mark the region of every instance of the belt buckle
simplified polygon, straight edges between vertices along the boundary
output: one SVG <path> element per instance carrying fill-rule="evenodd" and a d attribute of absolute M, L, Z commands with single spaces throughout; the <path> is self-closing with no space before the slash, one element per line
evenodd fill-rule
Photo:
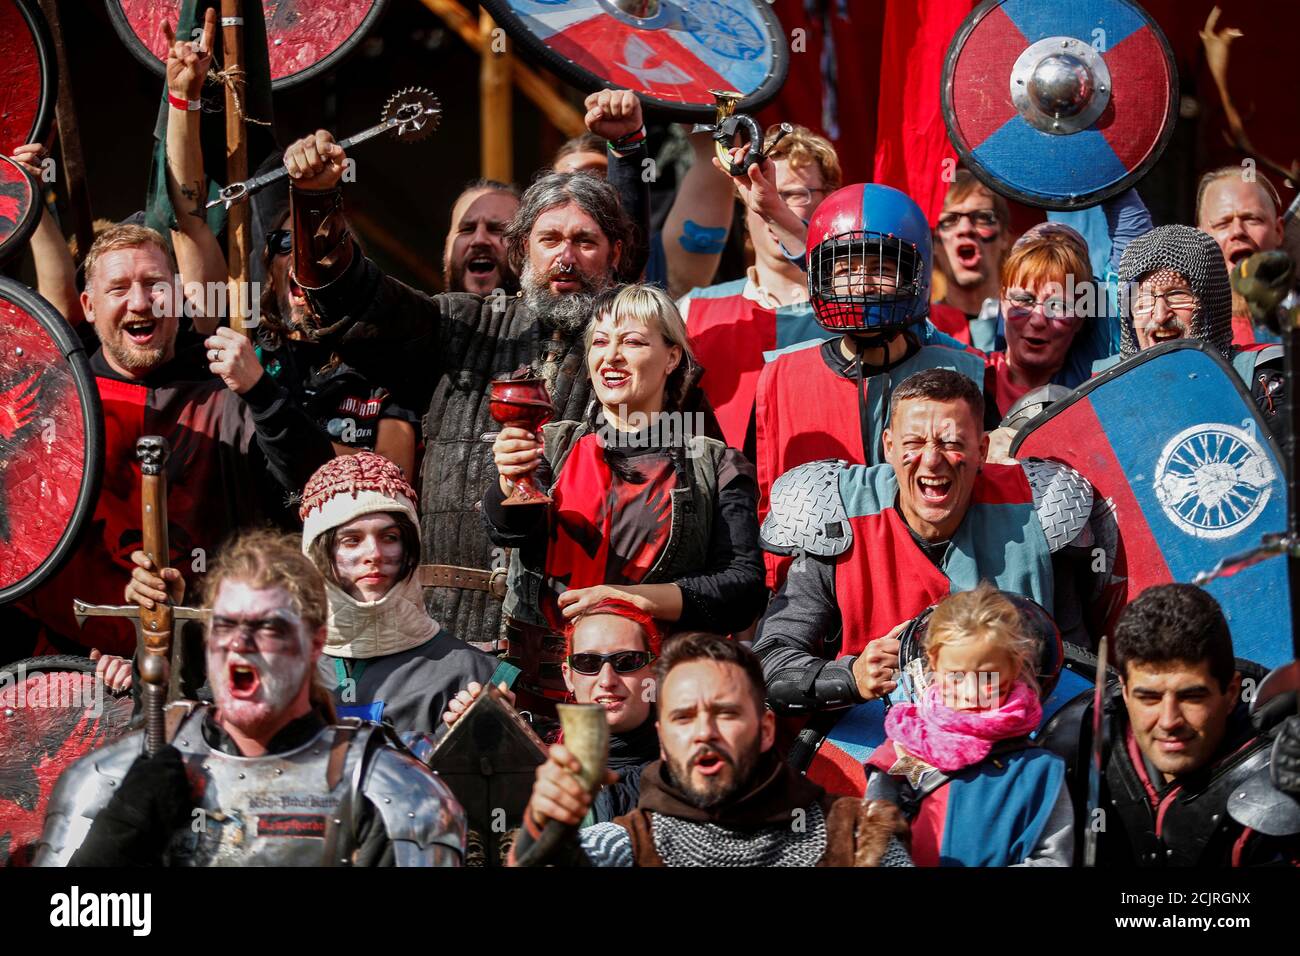
<path fill-rule="evenodd" d="M 507 571 L 503 568 L 494 568 L 489 574 L 487 590 L 495 597 L 500 600 L 504 600 L 508 591 L 507 578 Z"/>

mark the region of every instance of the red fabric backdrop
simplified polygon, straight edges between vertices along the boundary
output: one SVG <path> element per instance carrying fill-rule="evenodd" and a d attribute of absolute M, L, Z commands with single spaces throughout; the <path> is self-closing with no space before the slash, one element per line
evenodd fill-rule
<path fill-rule="evenodd" d="M 939 88 L 944 53 L 962 19 L 974 8 L 977 0 L 847 0 L 842 18 L 838 0 L 774 0 L 773 7 L 792 43 L 789 79 L 775 103 L 762 113 L 764 124 L 786 119 L 825 133 L 822 53 L 827 9 L 836 51 L 839 135 L 835 139 L 847 182 L 879 181 L 909 192 L 933 220 L 943 199 L 943 159 L 956 156 L 948 142 L 940 111 Z M 1300 157 L 1300 94 L 1284 77 L 1295 57 L 1295 38 L 1300 35 L 1300 4 L 1254 1 L 1225 3 L 1219 27 L 1236 26 L 1246 35 L 1233 42 L 1229 85 L 1256 148 L 1285 165 Z M 1216 0 L 1145 0 L 1143 5 L 1167 35 L 1177 61 L 1182 93 L 1193 100 L 1199 114 L 1179 121 L 1195 124 L 1195 137 L 1172 158 L 1194 175 L 1216 165 L 1241 162 L 1241 155 L 1223 141 L 1223 111 L 1204 59 L 1199 33 Z M 1024 210 L 1015 218 L 1026 223 L 1043 218 L 1038 211 Z M 1295 195 L 1295 189 L 1279 182 L 1285 203 Z M 1190 218 L 1191 196 L 1185 198 L 1185 217 Z"/>

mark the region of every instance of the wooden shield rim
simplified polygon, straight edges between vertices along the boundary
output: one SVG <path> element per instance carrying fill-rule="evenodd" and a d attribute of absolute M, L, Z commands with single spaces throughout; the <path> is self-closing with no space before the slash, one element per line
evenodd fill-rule
<path fill-rule="evenodd" d="M 1170 75 L 1169 97 L 1166 112 L 1167 120 L 1149 155 L 1136 167 L 1111 185 L 1071 198 L 1053 199 L 1013 187 L 992 173 L 974 155 L 957 128 L 952 100 L 952 87 L 957 60 L 969 36 L 990 11 L 1005 4 L 1008 0 L 984 0 L 963 21 L 946 53 L 941 84 L 941 111 L 948 137 L 962 162 L 985 186 L 1002 196 L 1033 207 L 1056 211 L 1067 211 L 1088 208 L 1099 204 L 1133 186 L 1147 175 L 1163 155 L 1177 126 L 1179 99 L 1179 81 L 1176 61 L 1167 37 L 1147 11 L 1133 0 L 1111 0 L 1129 6 L 1147 23 L 1160 44 Z"/>
<path fill-rule="evenodd" d="M 334 68 L 344 59 L 352 54 L 369 33 L 386 10 L 389 0 L 366 0 L 371 3 L 371 8 L 351 36 L 318 62 L 303 70 L 280 78 L 273 78 L 271 85 L 273 92 L 289 89 L 312 80 Z M 120 0 L 105 0 L 107 11 L 115 31 L 137 61 L 161 78 L 165 77 L 165 61 L 158 59 L 134 30 L 121 8 Z"/>
<path fill-rule="evenodd" d="M 44 209 L 44 201 L 39 186 L 30 174 L 8 156 L 0 156 L 1 160 L 13 167 L 26 179 L 29 187 L 29 200 L 28 207 L 16 225 L 14 231 L 0 243 L 0 263 L 6 262 L 26 246 L 39 221 Z"/>
<path fill-rule="evenodd" d="M 1144 350 L 1097 375 L 1075 389 L 1073 394 L 1055 403 L 1014 437 L 1008 453 L 1014 458 L 1027 438 L 1036 431 L 1086 397 L 1093 391 L 1120 375 L 1170 352 L 1189 350 L 1199 351 L 1209 357 L 1220 369 L 1233 386 L 1244 404 L 1255 417 L 1257 424 L 1255 440 L 1267 446 L 1277 462 L 1283 463 L 1280 447 L 1264 421 L 1260 418 L 1256 404 L 1236 371 L 1216 349 L 1199 340 L 1185 339 L 1157 345 Z"/>
<path fill-rule="evenodd" d="M 46 142 L 54 120 L 59 88 L 57 62 L 52 37 L 43 14 L 35 5 L 35 0 L 9 0 L 20 12 L 32 36 L 41 70 L 40 97 L 33 124 L 27 135 L 26 143 Z"/>
<path fill-rule="evenodd" d="M 606 88 L 623 88 L 602 78 L 558 54 L 524 25 L 522 21 L 509 7 L 507 0 L 481 0 L 481 6 L 487 10 L 497 24 L 504 28 L 511 39 L 522 46 L 529 54 L 541 60 L 544 66 L 581 91 L 591 93 Z M 775 61 L 758 89 L 741 100 L 735 108 L 741 112 L 752 112 L 764 108 L 774 100 L 785 82 L 789 66 L 789 55 L 782 26 L 765 0 L 747 0 L 753 10 L 757 11 L 774 43 Z M 684 104 L 638 93 L 644 107 L 666 115 L 695 120 L 709 120 L 717 117 L 714 104 Z"/>
<path fill-rule="evenodd" d="M 93 513 L 98 494 L 103 465 L 104 427 L 100 398 L 84 347 L 76 333 L 56 309 L 32 290 L 11 279 L 0 277 L 0 298 L 7 299 L 27 311 L 51 338 L 71 368 L 82 416 L 85 442 L 85 464 L 71 518 L 54 548 L 31 573 L 22 579 L 0 589 L 0 605 L 14 601 L 37 587 L 58 570 L 71 554 L 86 523 Z"/>

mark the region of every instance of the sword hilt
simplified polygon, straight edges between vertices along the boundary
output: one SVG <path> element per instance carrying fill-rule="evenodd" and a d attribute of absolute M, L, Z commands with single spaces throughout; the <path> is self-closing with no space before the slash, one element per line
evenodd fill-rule
<path fill-rule="evenodd" d="M 145 716 L 145 732 L 146 752 L 151 756 L 157 754 L 166 744 L 165 729 L 164 705 L 167 693 L 168 669 L 167 661 L 162 655 L 154 653 L 146 653 L 140 662 L 139 668 L 142 684 L 141 693 Z"/>

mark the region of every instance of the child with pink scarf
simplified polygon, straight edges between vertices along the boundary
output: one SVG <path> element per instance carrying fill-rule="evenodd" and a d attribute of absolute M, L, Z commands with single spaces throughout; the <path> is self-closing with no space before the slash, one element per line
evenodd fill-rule
<path fill-rule="evenodd" d="M 924 661 L 930 678 L 917 703 L 894 704 L 884 721 L 888 739 L 868 758 L 868 797 L 896 801 L 912 824 L 912 856 L 917 866 L 1070 866 L 1074 854 L 1074 813 L 1066 784 L 1064 760 L 1035 746 L 1028 738 L 1043 717 L 1036 674 L 1042 651 L 1040 640 L 1030 632 L 1015 604 L 986 582 L 972 591 L 952 595 L 936 606 L 927 623 Z"/>

